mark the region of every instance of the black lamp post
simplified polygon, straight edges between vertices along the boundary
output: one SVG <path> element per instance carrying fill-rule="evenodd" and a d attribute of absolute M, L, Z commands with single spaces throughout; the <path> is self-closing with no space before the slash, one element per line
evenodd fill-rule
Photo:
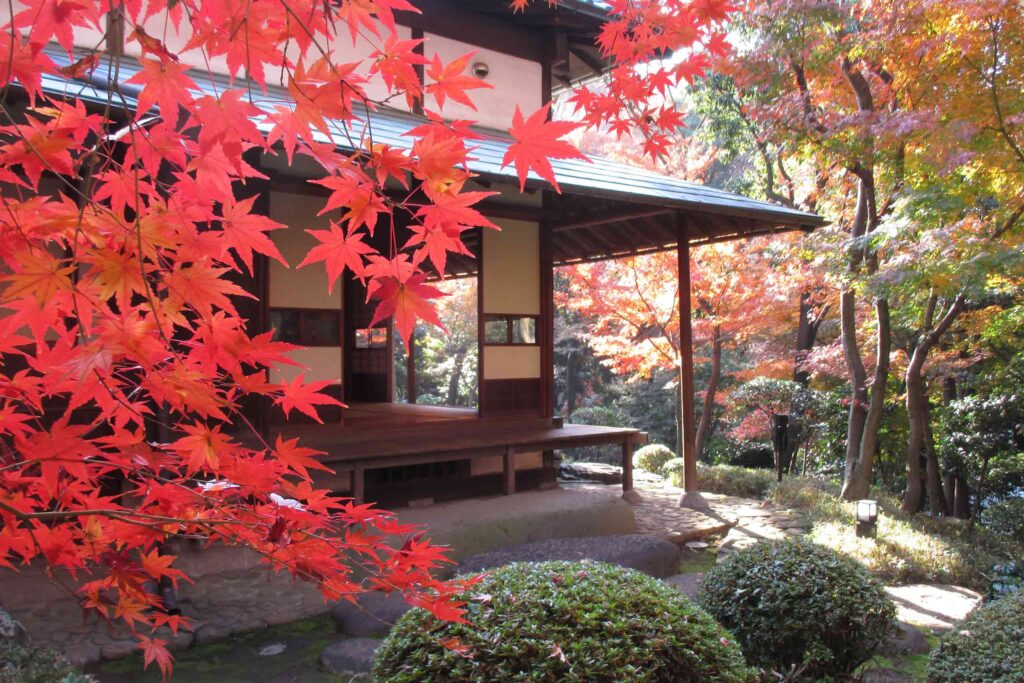
<path fill-rule="evenodd" d="M 874 538 L 876 535 L 876 531 L 878 512 L 877 501 L 864 499 L 856 501 L 856 537 L 869 537 Z"/>

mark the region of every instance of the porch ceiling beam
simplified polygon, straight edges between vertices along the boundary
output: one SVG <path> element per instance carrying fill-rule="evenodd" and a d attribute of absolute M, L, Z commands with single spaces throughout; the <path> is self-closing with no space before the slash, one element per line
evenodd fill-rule
<path fill-rule="evenodd" d="M 552 231 L 558 233 L 595 227 L 614 223 L 666 215 L 675 214 L 675 209 L 659 208 L 646 208 L 639 210 L 635 210 L 618 214 L 598 216 L 564 223 L 553 223 Z"/>

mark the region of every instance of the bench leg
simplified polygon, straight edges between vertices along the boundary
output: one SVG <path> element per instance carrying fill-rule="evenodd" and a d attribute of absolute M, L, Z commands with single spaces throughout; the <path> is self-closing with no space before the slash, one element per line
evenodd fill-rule
<path fill-rule="evenodd" d="M 628 438 L 622 442 L 622 473 L 623 471 L 622 485 L 623 491 L 622 498 L 632 504 L 638 503 L 642 501 L 642 497 L 633 489 L 633 438 Z"/>
<path fill-rule="evenodd" d="M 352 491 L 354 503 L 358 505 L 365 503 L 365 471 L 363 465 L 356 465 L 353 469 L 351 474 L 352 480 Z"/>
<path fill-rule="evenodd" d="M 503 458 L 503 495 L 513 495 L 516 491 L 515 474 L 515 449 L 509 445 L 505 450 Z"/>

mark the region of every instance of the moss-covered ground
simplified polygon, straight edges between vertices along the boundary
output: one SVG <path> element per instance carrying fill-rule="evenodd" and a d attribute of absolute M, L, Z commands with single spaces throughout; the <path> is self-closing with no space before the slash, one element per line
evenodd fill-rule
<path fill-rule="evenodd" d="M 175 683 L 349 683 L 349 678 L 326 672 L 320 664 L 320 654 L 324 647 L 338 638 L 334 621 L 328 614 L 320 617 L 267 628 L 175 653 L 174 678 Z M 103 683 L 160 683 L 161 677 L 155 666 L 144 672 L 141 656 L 133 656 L 100 664 L 91 672 Z M 262 656 L 258 653 L 264 647 L 276 643 L 284 644 L 285 650 L 278 655 Z"/>

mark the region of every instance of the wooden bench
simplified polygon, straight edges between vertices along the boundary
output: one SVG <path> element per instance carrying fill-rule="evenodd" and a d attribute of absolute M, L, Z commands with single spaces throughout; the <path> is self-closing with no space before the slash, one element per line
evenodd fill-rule
<path fill-rule="evenodd" d="M 498 421 L 475 420 L 436 424 L 423 424 L 396 429 L 352 432 L 326 425 L 302 435 L 302 445 L 322 450 L 327 454 L 320 459 L 338 473 L 351 473 L 351 496 L 359 503 L 365 502 L 365 471 L 370 469 L 502 456 L 502 490 L 505 495 L 515 494 L 515 454 L 519 453 L 602 445 L 620 445 L 622 454 L 623 497 L 633 502 L 640 498 L 633 489 L 632 454 L 636 446 L 646 441 L 646 434 L 637 429 L 568 424 L 562 427 L 552 427 L 548 421 Z"/>

